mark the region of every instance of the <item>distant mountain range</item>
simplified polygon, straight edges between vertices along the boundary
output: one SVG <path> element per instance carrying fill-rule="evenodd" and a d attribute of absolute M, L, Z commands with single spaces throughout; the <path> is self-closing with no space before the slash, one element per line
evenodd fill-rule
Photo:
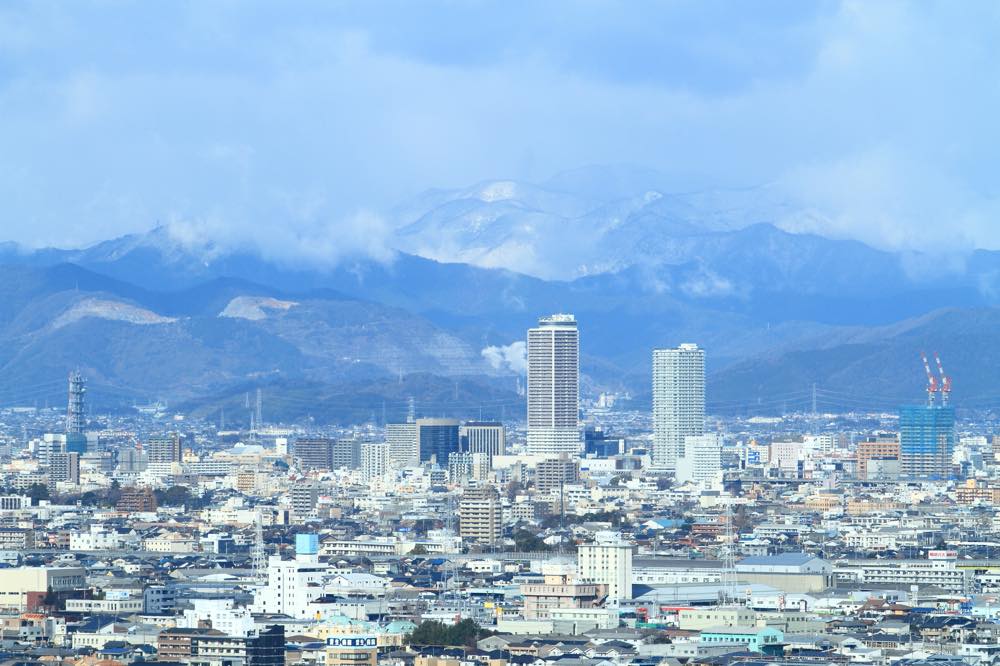
<path fill-rule="evenodd" d="M 9 243 L 0 247 L 0 405 L 63 400 L 66 370 L 80 366 L 91 379 L 94 397 L 112 406 L 163 397 L 200 416 L 242 418 L 245 392 L 264 386 L 277 419 L 350 420 L 399 416 L 411 394 L 426 412 L 515 416 L 523 410 L 514 370 L 486 350 L 515 343 L 540 314 L 570 310 L 580 319 L 586 392 L 613 390 L 648 396 L 650 348 L 695 340 L 708 350 L 710 403 L 717 409 L 771 412 L 804 406 L 815 383 L 822 407 L 885 406 L 922 397 L 921 351 L 939 351 L 955 381 L 955 403 L 990 408 L 1000 356 L 997 338 L 1000 252 L 976 251 L 957 262 L 875 249 L 858 242 L 790 232 L 811 215 L 766 189 L 672 194 L 650 172 L 591 169 L 565 174 L 540 185 L 501 180 L 421 195 L 390 211 L 398 251 L 390 262 L 360 256 L 330 264 L 267 259 L 255 249 L 187 244 L 167 227 L 107 241 L 82 250 L 26 250 Z"/>

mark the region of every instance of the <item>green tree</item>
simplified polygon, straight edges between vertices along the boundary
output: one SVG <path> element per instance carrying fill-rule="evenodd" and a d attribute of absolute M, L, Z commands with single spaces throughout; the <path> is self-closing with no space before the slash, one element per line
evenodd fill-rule
<path fill-rule="evenodd" d="M 473 619 L 465 619 L 453 625 L 449 625 L 436 621 L 427 621 L 420 623 L 407 638 L 407 643 L 414 645 L 429 646 L 460 646 L 473 647 L 476 641 L 484 632 Z"/>
<path fill-rule="evenodd" d="M 185 486 L 179 485 L 170 487 L 165 490 L 159 490 L 155 491 L 156 500 L 158 505 L 163 506 L 178 506 L 190 504 L 191 496 L 190 489 Z"/>
<path fill-rule="evenodd" d="M 50 494 L 47 485 L 39 483 L 32 483 L 27 490 L 27 495 L 31 498 L 33 506 L 38 506 L 41 501 L 50 499 Z"/>
<path fill-rule="evenodd" d="M 530 552 L 546 552 L 551 549 L 543 540 L 529 530 L 519 529 L 513 535 L 513 539 L 515 543 L 515 549 L 519 551 Z"/>

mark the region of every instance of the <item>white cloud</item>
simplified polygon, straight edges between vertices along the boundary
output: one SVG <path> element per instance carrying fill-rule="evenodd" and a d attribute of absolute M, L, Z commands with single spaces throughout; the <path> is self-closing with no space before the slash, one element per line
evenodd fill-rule
<path fill-rule="evenodd" d="M 481 350 L 481 354 L 494 370 L 507 370 L 522 375 L 526 374 L 526 343 L 522 341 L 517 341 L 505 346 L 489 346 Z"/>
<path fill-rule="evenodd" d="M 0 10 L 0 195 L 5 204 L 3 236 L 31 244 L 81 244 L 175 220 L 189 220 L 237 242 L 247 237 L 267 251 L 343 257 L 342 246 L 385 256 L 380 221 L 357 210 L 379 210 L 422 188 L 458 186 L 493 178 L 538 179 L 581 164 L 630 163 L 652 166 L 680 183 L 719 186 L 778 182 L 812 211 L 815 230 L 906 248 L 958 244 L 1000 247 L 996 216 L 1000 192 L 994 165 L 1000 142 L 1000 87 L 999 8 L 992 2 L 920 3 L 843 1 L 828 3 L 652 3 L 637 9 L 602 3 L 373 3 L 350 6 L 305 2 L 292 11 L 262 3 L 6 3 Z M 531 258 L 528 247 L 508 260 Z"/>

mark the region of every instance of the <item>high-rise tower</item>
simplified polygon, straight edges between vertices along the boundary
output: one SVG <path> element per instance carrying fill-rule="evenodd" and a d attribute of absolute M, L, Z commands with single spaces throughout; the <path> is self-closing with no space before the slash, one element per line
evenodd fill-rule
<path fill-rule="evenodd" d="M 955 410 L 951 405 L 929 404 L 901 406 L 899 410 L 900 445 L 900 465 L 902 475 L 908 479 L 923 479 L 942 480 L 952 477 L 952 457 L 955 440 Z"/>
<path fill-rule="evenodd" d="M 528 429 L 527 440 L 529 454 L 556 455 L 562 453 L 577 454 L 580 446 L 578 424 L 579 400 L 579 334 L 575 317 L 570 314 L 556 314 L 540 318 L 538 327 L 529 329 L 527 344 L 527 400 Z"/>
<path fill-rule="evenodd" d="M 72 371 L 69 375 L 68 403 L 66 423 L 66 434 L 84 435 L 86 426 L 85 417 L 85 381 L 80 371 Z"/>
<path fill-rule="evenodd" d="M 65 438 L 66 442 L 65 451 L 82 454 L 87 451 L 88 444 L 86 435 L 85 396 L 86 390 L 84 378 L 79 371 L 72 371 L 69 376 L 68 401 Z"/>
<path fill-rule="evenodd" d="M 685 437 L 704 435 L 705 396 L 704 351 L 695 344 L 685 343 L 676 348 L 658 349 L 653 350 L 653 430 L 654 434 L 652 457 L 654 465 L 675 470 L 677 459 L 684 456 Z"/>

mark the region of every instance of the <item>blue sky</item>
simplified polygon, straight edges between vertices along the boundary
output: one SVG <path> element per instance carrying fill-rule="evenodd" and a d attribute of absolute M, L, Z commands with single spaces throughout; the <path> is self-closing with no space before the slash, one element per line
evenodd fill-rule
<path fill-rule="evenodd" d="M 285 244 L 290 252 L 343 245 L 377 253 L 387 231 L 378 213 L 424 188 L 464 186 L 490 177 L 542 180 L 559 171 L 589 164 L 635 163 L 659 170 L 681 189 L 773 184 L 816 215 L 806 229 L 890 247 L 999 247 L 997 156 L 1000 145 L 1000 5 L 993 2 L 606 2 L 595 0 L 520 2 L 130 2 L 105 0 L 96 2 L 6 2 L 0 5 L 0 186 L 3 237 L 32 245 L 78 245 L 167 222 L 196 233 Z"/>

